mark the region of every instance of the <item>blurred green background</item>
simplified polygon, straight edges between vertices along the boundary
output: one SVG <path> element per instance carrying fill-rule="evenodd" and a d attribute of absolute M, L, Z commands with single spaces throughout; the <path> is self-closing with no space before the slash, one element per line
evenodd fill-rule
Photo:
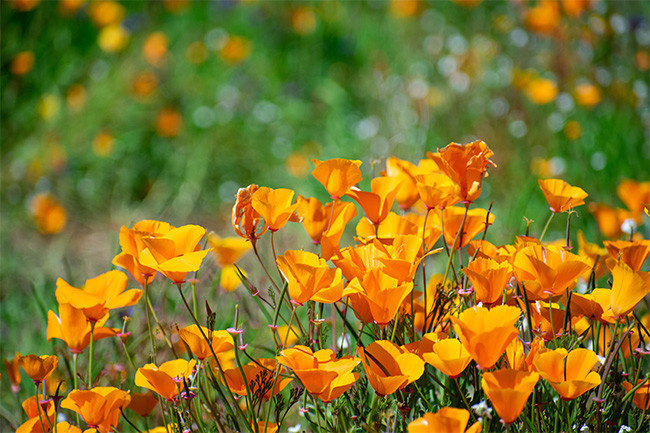
<path fill-rule="evenodd" d="M 385 158 L 392 155 L 417 163 L 427 153 L 453 141 L 462 143 L 481 138 L 492 148 L 497 166 L 487 178 L 479 205 L 487 207 L 492 200 L 496 223 L 489 238 L 498 244 L 506 243 L 525 230 L 524 216 L 537 220 L 532 230 L 538 234 L 549 211 L 536 181 L 541 177 L 559 177 L 588 191 L 590 200 L 621 206 L 615 190 L 621 179 L 649 180 L 650 166 L 648 84 L 650 36 L 647 1 L 358 1 L 352 2 L 178 1 L 147 2 L 11 0 L 0 3 L 1 23 L 2 208 L 0 281 L 1 289 L 2 356 L 52 351 L 45 341 L 46 310 L 55 308 L 54 289 L 57 276 L 77 285 L 107 270 L 118 249 L 118 228 L 148 217 L 177 225 L 198 223 L 225 236 L 233 235 L 228 218 L 236 190 L 249 184 L 293 188 L 301 195 L 327 199 L 324 189 L 311 176 L 311 160 L 338 157 L 363 160 L 364 187 L 385 168 Z M 583 206 L 574 222 L 592 241 L 602 240 L 592 217 Z M 67 214 L 50 228 L 37 225 L 40 208 Z M 562 237 L 565 221 L 557 217 L 547 238 Z"/>

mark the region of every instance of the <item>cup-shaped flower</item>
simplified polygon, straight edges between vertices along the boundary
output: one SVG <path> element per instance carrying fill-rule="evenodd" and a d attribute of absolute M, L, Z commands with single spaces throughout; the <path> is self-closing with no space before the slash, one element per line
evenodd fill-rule
<path fill-rule="evenodd" d="M 276 368 L 279 368 L 279 374 L 287 373 L 285 367 L 278 367 L 276 360 L 267 358 L 261 358 L 240 367 L 243 372 L 243 377 L 239 368 L 235 366 L 234 368 L 224 370 L 223 375 L 227 385 L 233 393 L 243 396 L 247 395 L 247 383 L 249 391 L 254 394 L 261 392 L 259 386 L 265 390 L 263 398 L 267 400 L 282 391 L 292 380 L 291 378 L 282 377 L 278 377 L 274 388 L 273 386 Z M 249 387 L 252 381 L 256 387 L 253 388 Z"/>
<path fill-rule="evenodd" d="M 596 320 L 602 323 L 614 323 L 615 321 L 611 308 L 612 289 L 596 288 L 590 293 L 586 294 L 572 293 L 570 308 L 572 317 L 583 316 L 591 320 Z"/>
<path fill-rule="evenodd" d="M 311 160 L 315 166 L 312 175 L 323 185 L 334 200 L 339 199 L 348 192 L 350 188 L 362 180 L 362 175 L 360 169 L 361 161 L 341 159 L 336 158 L 324 161 L 320 161 L 316 159 Z"/>
<path fill-rule="evenodd" d="M 584 204 L 584 200 L 588 195 L 583 189 L 569 185 L 567 182 L 559 179 L 549 179 L 541 180 L 541 179 L 537 181 L 549 205 L 552 212 L 556 213 L 565 211 Z"/>
<path fill-rule="evenodd" d="M 140 262 L 140 253 L 146 248 L 142 240 L 143 237 L 159 237 L 170 231 L 174 227 L 165 222 L 150 220 L 143 220 L 134 224 L 133 229 L 128 229 L 125 225 L 120 228 L 119 240 L 122 252 L 113 258 L 112 263 L 125 269 L 142 285 L 146 283 L 150 283 L 154 277 L 156 270 L 144 265 Z"/>
<path fill-rule="evenodd" d="M 642 269 L 644 263 L 650 254 L 650 240 L 643 240 L 627 241 L 619 240 L 617 241 L 606 241 L 603 243 L 610 256 L 615 262 L 624 263 L 629 266 L 632 270 L 638 271 Z M 614 265 L 613 264 L 609 266 L 611 270 Z"/>
<path fill-rule="evenodd" d="M 142 290 L 137 289 L 133 289 L 125 291 L 128 281 L 127 275 L 117 270 L 112 270 L 91 279 L 87 280 L 82 289 L 73 287 L 61 278 L 57 279 L 57 288 L 55 294 L 57 300 L 59 304 L 68 304 L 77 309 L 81 309 L 87 317 L 89 321 L 98 321 L 107 315 L 110 309 L 120 308 L 130 306 L 136 304 L 142 296 Z"/>
<path fill-rule="evenodd" d="M 357 357 L 347 356 L 337 359 L 334 353 L 329 349 L 323 349 L 314 353 L 308 346 L 295 346 L 281 352 L 277 359 L 279 363 L 291 369 L 300 380 L 307 391 L 325 402 L 329 402 L 338 397 L 352 386 L 358 378 L 359 374 L 351 371 L 362 361 Z"/>
<path fill-rule="evenodd" d="M 402 303 L 413 289 L 413 282 L 407 282 L 399 284 L 398 280 L 384 273 L 381 269 L 376 268 L 368 271 L 361 281 L 355 277 L 348 285 L 350 301 L 356 315 L 362 320 L 367 323 L 375 323 L 382 326 L 387 324 L 394 318 Z"/>
<path fill-rule="evenodd" d="M 385 177 L 378 177 L 371 180 L 371 192 L 363 191 L 356 187 L 352 187 L 346 194 L 357 202 L 362 208 L 367 219 L 375 226 L 379 225 L 387 216 L 390 211 L 400 186 L 399 181 L 393 178 Z"/>
<path fill-rule="evenodd" d="M 303 226 L 309 235 L 314 244 L 321 244 L 321 256 L 327 260 L 338 252 L 340 239 L 347 224 L 357 213 L 355 204 L 343 202 L 330 202 L 323 206 L 321 202 L 315 198 L 305 198 L 299 195 L 297 199 L 298 206 L 296 212 L 300 217 Z"/>
<path fill-rule="evenodd" d="M 43 402 L 38 400 L 37 396 L 31 396 L 22 403 L 22 407 L 26 414 L 27 414 L 28 420 L 16 429 L 16 433 L 42 433 L 43 429 L 41 425 L 41 419 L 46 430 L 44 431 L 52 431 L 49 427 L 51 425 L 55 422 L 55 405 L 52 399 L 47 400 Z"/>
<path fill-rule="evenodd" d="M 21 356 L 18 352 L 16 352 L 13 359 L 9 360 L 7 359 L 3 359 L 4 365 L 10 380 L 12 392 L 18 392 L 20 389 L 21 377 L 19 369 L 19 360 Z"/>
<path fill-rule="evenodd" d="M 538 354 L 534 361 L 535 367 L 541 376 L 548 381 L 551 386 L 558 392 L 563 400 L 570 400 L 579 396 L 597 386 L 601 383 L 601 378 L 599 374 L 591 369 L 599 362 L 596 353 L 588 349 L 578 348 L 568 352 L 563 348 L 551 350 Z"/>
<path fill-rule="evenodd" d="M 427 174 L 421 174 L 416 176 L 417 188 L 421 199 L 427 209 L 433 209 L 438 208 L 443 209 L 447 207 L 452 206 L 460 202 L 463 199 L 458 195 L 460 187 L 448 176 L 444 173 L 429 173 Z"/>
<path fill-rule="evenodd" d="M 293 216 L 298 204 L 292 204 L 294 194 L 293 190 L 283 188 L 273 189 L 266 187 L 261 187 L 252 195 L 251 202 L 252 207 L 263 218 L 268 229 L 273 232 L 278 230 L 284 226 Z"/>
<path fill-rule="evenodd" d="M 57 368 L 59 358 L 55 355 L 44 355 L 40 356 L 32 354 L 19 357 L 18 363 L 33 381 L 38 384 L 51 375 L 53 371 Z"/>
<path fill-rule="evenodd" d="M 193 272 L 199 269 L 204 258 L 210 250 L 198 250 L 198 243 L 205 233 L 205 229 L 196 225 L 187 225 L 172 229 L 161 237 L 147 237 L 142 240 L 146 248 L 140 253 L 140 262 L 145 265 L 158 271 L 177 284 L 183 282 L 188 272 Z"/>
<path fill-rule="evenodd" d="M 421 417 L 409 423 L 407 428 L 409 433 L 435 433 L 439 432 L 450 433 L 478 433 L 482 431 L 482 425 L 478 422 L 467 428 L 467 425 L 471 414 L 465 409 L 460 409 L 449 407 L 444 407 L 435 413 L 426 413 Z"/>
<path fill-rule="evenodd" d="M 389 395 L 415 381 L 421 377 L 424 372 L 424 361 L 417 355 L 387 340 L 378 340 L 373 342 L 364 349 L 361 345 L 357 347 L 357 351 L 363 363 L 366 374 L 371 385 L 377 394 L 382 396 Z"/>
<path fill-rule="evenodd" d="M 289 250 L 283 255 L 277 257 L 277 264 L 288 285 L 288 292 L 295 303 L 302 304 L 310 300 L 325 303 L 332 303 L 341 299 L 344 295 L 344 283 L 341 270 L 337 268 L 329 268 L 325 260 L 312 253 L 299 250 Z"/>
<path fill-rule="evenodd" d="M 518 370 L 505 368 L 491 372 L 484 372 L 481 382 L 482 388 L 491 402 L 497 412 L 504 422 L 508 424 L 514 422 L 523 410 L 528 399 L 539 379 L 539 374 L 534 372 L 529 372 Z"/>
<path fill-rule="evenodd" d="M 504 352 L 509 343 L 519 334 L 514 325 L 519 318 L 521 311 L 516 307 L 502 305 L 491 309 L 483 307 L 475 307 L 467 309 L 457 317 L 451 317 L 458 337 L 473 359 L 483 369 L 489 369 L 495 364 Z"/>
<path fill-rule="evenodd" d="M 135 380 L 135 385 L 151 390 L 157 393 L 162 397 L 169 401 L 175 399 L 183 388 L 183 380 L 192 375 L 196 362 L 195 360 L 188 361 L 183 359 L 178 359 L 163 363 L 159 367 L 154 364 L 147 364 L 136 371 Z"/>
<path fill-rule="evenodd" d="M 417 171 L 417 167 L 413 163 L 393 157 L 388 157 L 386 163 L 386 176 L 397 179 L 400 185 L 399 189 L 396 196 L 396 201 L 398 202 L 400 209 L 407 210 L 413 206 L 418 200 L 419 196 L 416 179 L 415 175 Z"/>
<path fill-rule="evenodd" d="M 231 350 L 234 346 L 234 342 L 232 337 L 226 330 L 220 330 L 210 331 L 208 328 L 202 327 L 203 335 L 200 331 L 197 325 L 194 324 L 178 330 L 180 337 L 187 345 L 192 353 L 200 360 L 202 360 L 212 356 L 212 351 L 217 354 Z M 204 339 L 203 334 L 210 340 L 210 344 Z M 210 348 L 211 344 L 212 350 Z"/>
<path fill-rule="evenodd" d="M 88 320 L 83 310 L 66 303 L 59 304 L 59 317 L 51 309 L 48 313 L 48 322 L 46 335 L 49 342 L 52 338 L 63 340 L 74 355 L 82 352 L 90 345 L 91 329 L 92 329 L 94 341 L 115 336 L 120 332 L 120 329 L 103 327 L 108 318 L 108 314 L 93 323 Z"/>
<path fill-rule="evenodd" d="M 252 207 L 252 197 L 259 187 L 252 183 L 249 187 L 239 189 L 236 195 L 236 201 L 232 210 L 232 224 L 235 231 L 238 235 L 250 241 L 254 244 L 260 236 L 266 232 L 267 226 L 261 223 L 263 220 L 258 212 Z"/>
<path fill-rule="evenodd" d="M 130 393 L 131 399 L 128 408 L 132 410 L 142 417 L 147 417 L 151 413 L 158 403 L 158 400 L 151 391 L 148 391 L 144 393 Z"/>
<path fill-rule="evenodd" d="M 478 208 L 469 210 L 464 224 L 462 233 L 458 234 L 460 230 L 465 210 L 463 207 L 448 207 L 443 211 L 444 235 L 445 242 L 451 247 L 458 235 L 458 239 L 455 249 L 460 249 L 464 247 L 476 236 L 494 223 L 494 214 L 490 213 L 486 210 Z"/>
<path fill-rule="evenodd" d="M 626 316 L 631 313 L 636 306 L 650 291 L 650 274 L 642 271 L 635 271 L 624 263 L 618 263 L 612 270 L 613 281 L 611 293 L 610 307 L 615 318 L 621 318 Z"/>
<path fill-rule="evenodd" d="M 443 339 L 434 344 L 431 351 L 422 353 L 423 360 L 432 365 L 446 375 L 453 379 L 459 377 L 472 359 L 469 353 L 464 347 L 460 341 L 456 339 Z"/>
<path fill-rule="evenodd" d="M 73 390 L 61 403 L 61 407 L 72 410 L 82 416 L 89 428 L 95 428 L 101 433 L 108 433 L 112 431 L 114 427 L 117 427 L 121 411 L 129 405 L 131 398 L 128 391 L 124 391 L 113 387 L 96 387 L 89 390 Z"/>
<path fill-rule="evenodd" d="M 642 385 L 638 388 L 637 388 L 633 395 L 632 400 L 633 404 L 639 409 L 643 411 L 650 409 L 650 380 L 639 379 L 637 382 L 637 387 L 640 383 Z M 625 380 L 622 384 L 626 392 L 629 392 L 636 386 Z"/>
<path fill-rule="evenodd" d="M 509 263 L 505 262 L 500 263 L 489 258 L 477 258 L 469 263 L 462 271 L 469 279 L 473 286 L 477 302 L 482 302 L 488 304 L 492 304 L 498 301 L 501 297 L 506 286 L 513 274 L 513 270 Z"/>

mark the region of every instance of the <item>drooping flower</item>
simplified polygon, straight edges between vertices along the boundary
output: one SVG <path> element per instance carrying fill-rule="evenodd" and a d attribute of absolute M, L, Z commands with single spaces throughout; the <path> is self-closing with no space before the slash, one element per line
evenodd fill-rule
<path fill-rule="evenodd" d="M 357 202 L 361 206 L 364 211 L 365 216 L 374 226 L 378 226 L 381 222 L 385 220 L 392 206 L 398 191 L 400 185 L 399 181 L 393 178 L 385 177 L 379 177 L 371 180 L 371 192 L 363 191 L 356 187 L 351 187 L 346 194 Z"/>
<path fill-rule="evenodd" d="M 436 342 L 433 346 L 430 352 L 423 352 L 421 355 L 426 362 L 432 365 L 446 375 L 453 379 L 460 376 L 472 359 L 469 353 L 464 347 L 460 341 L 456 339 L 443 339 Z"/>
<path fill-rule="evenodd" d="M 226 330 L 219 330 L 211 331 L 207 328 L 201 327 L 203 334 L 200 332 L 198 326 L 194 324 L 178 330 L 180 337 L 187 345 L 192 353 L 200 360 L 204 360 L 212 355 L 212 351 L 217 354 L 231 350 L 234 346 L 234 342 L 232 337 Z M 203 336 L 204 333 L 210 342 L 210 346 Z"/>
<path fill-rule="evenodd" d="M 339 199 L 349 191 L 351 187 L 362 181 L 362 175 L 360 169 L 361 161 L 341 159 L 337 158 L 324 161 L 320 161 L 316 159 L 312 160 L 315 166 L 312 175 L 323 185 L 334 200 Z"/>
<path fill-rule="evenodd" d="M 569 185 L 568 183 L 560 179 L 549 179 L 541 180 L 541 179 L 537 181 L 550 207 L 551 211 L 556 213 L 563 212 L 584 204 L 584 200 L 588 195 L 583 189 Z"/>
<path fill-rule="evenodd" d="M 387 340 L 378 340 L 373 342 L 364 349 L 361 345 L 357 347 L 357 351 L 363 363 L 366 374 L 371 385 L 377 394 L 382 395 L 389 395 L 415 381 L 421 377 L 424 372 L 424 361 L 418 356 L 402 348 Z"/>
<path fill-rule="evenodd" d="M 71 410 L 81 415 L 88 427 L 97 429 L 101 433 L 108 433 L 117 427 L 121 411 L 129 405 L 131 398 L 128 391 L 123 391 L 114 387 L 96 387 L 89 390 L 73 390 L 61 403 L 61 407 Z"/>
<path fill-rule="evenodd" d="M 548 381 L 551 386 L 558 392 L 563 400 L 570 400 L 579 396 L 597 386 L 601 383 L 601 378 L 599 374 L 591 369 L 598 363 L 597 354 L 590 350 L 581 348 L 574 349 L 570 352 L 563 348 L 555 349 L 538 354 L 534 362 L 535 367 L 541 376 Z"/>
<path fill-rule="evenodd" d="M 265 187 L 260 187 L 252 196 L 251 201 L 251 205 L 259 214 L 263 218 L 268 229 L 273 232 L 277 231 L 285 225 L 293 216 L 298 204 L 292 204 L 292 200 L 295 192 L 293 190 L 281 188 L 277 189 L 273 189 Z"/>
<path fill-rule="evenodd" d="M 471 414 L 465 409 L 460 409 L 449 407 L 444 407 L 435 413 L 426 413 L 421 417 L 409 423 L 407 428 L 409 433 L 430 433 L 434 432 L 457 433 L 478 433 L 482 431 L 482 427 L 479 421 L 467 428 L 467 426 Z"/>
<path fill-rule="evenodd" d="M 115 336 L 120 333 L 120 329 L 103 327 L 108 318 L 108 313 L 98 320 L 94 320 L 94 326 L 88 319 L 83 309 L 76 308 L 70 304 L 62 302 L 59 306 L 59 317 L 52 311 L 48 311 L 47 340 L 49 341 L 54 338 L 63 340 L 74 355 L 82 352 L 90 345 L 91 328 L 94 341 Z"/>
<path fill-rule="evenodd" d="M 514 422 L 523 410 L 528 399 L 539 379 L 539 373 L 510 369 L 501 369 L 496 371 L 484 373 L 481 382 L 482 388 L 491 402 L 497 412 L 504 422 L 508 424 Z"/>
<path fill-rule="evenodd" d="M 232 224 L 235 231 L 238 235 L 250 241 L 254 244 L 267 230 L 267 226 L 262 223 L 263 219 L 257 211 L 252 207 L 252 198 L 254 194 L 259 188 L 256 184 L 252 184 L 247 187 L 239 189 L 236 195 L 236 200 L 232 210 Z"/>
<path fill-rule="evenodd" d="M 152 390 L 169 401 L 175 399 L 183 388 L 183 379 L 187 379 L 193 373 L 196 362 L 195 360 L 188 361 L 183 359 L 178 359 L 163 363 L 159 367 L 154 364 L 148 364 L 138 369 L 135 376 L 135 385 Z"/>
<path fill-rule="evenodd" d="M 59 358 L 55 355 L 44 355 L 40 356 L 32 354 L 28 355 L 20 356 L 18 363 L 33 381 L 38 384 L 51 375 L 53 371 L 57 368 Z"/>
<path fill-rule="evenodd" d="M 481 302 L 489 304 L 495 303 L 503 295 L 503 291 L 514 273 L 509 263 L 505 262 L 500 263 L 494 260 L 487 258 L 477 258 L 469 263 L 462 271 L 469 279 L 473 286 L 476 296 L 477 302 Z"/>

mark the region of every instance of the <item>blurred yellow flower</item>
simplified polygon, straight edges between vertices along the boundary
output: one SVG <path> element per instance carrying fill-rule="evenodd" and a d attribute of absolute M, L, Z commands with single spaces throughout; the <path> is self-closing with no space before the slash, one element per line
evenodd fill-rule
<path fill-rule="evenodd" d="M 420 0 L 390 0 L 390 11 L 393 16 L 400 18 L 404 18 L 416 15 L 421 11 L 421 4 Z"/>
<path fill-rule="evenodd" d="M 169 42 L 167 36 L 161 32 L 154 32 L 147 37 L 142 47 L 143 55 L 148 63 L 157 67 L 161 66 L 165 60 Z"/>
<path fill-rule="evenodd" d="M 70 109 L 74 111 L 79 111 L 85 104 L 87 97 L 86 91 L 83 85 L 79 84 L 73 84 L 66 90 L 66 101 Z"/>
<path fill-rule="evenodd" d="M 574 90 L 575 94 L 576 101 L 579 105 L 590 108 L 595 106 L 601 101 L 602 97 L 601 92 L 595 85 L 588 83 L 577 85 Z"/>
<path fill-rule="evenodd" d="M 209 52 L 204 42 L 200 41 L 195 41 L 188 46 L 186 50 L 186 57 L 189 62 L 195 64 L 199 64 L 204 62 L 207 60 Z"/>
<path fill-rule="evenodd" d="M 567 138 L 571 140 L 575 140 L 580 138 L 582 132 L 580 124 L 574 120 L 566 122 L 564 129 L 564 133 Z"/>
<path fill-rule="evenodd" d="M 60 104 L 58 96 L 53 94 L 46 94 L 39 100 L 38 104 L 37 111 L 40 117 L 45 120 L 48 120 L 54 117 L 59 112 Z"/>
<path fill-rule="evenodd" d="M 98 44 L 102 50 L 108 53 L 114 53 L 123 50 L 126 46 L 129 40 L 129 33 L 125 28 L 118 24 L 113 24 L 103 28 L 98 35 Z"/>
<path fill-rule="evenodd" d="M 557 97 L 558 91 L 557 85 L 553 80 L 542 78 L 536 78 L 529 81 L 525 87 L 524 92 L 531 102 L 538 105 L 542 105 L 553 101 Z"/>
<path fill-rule="evenodd" d="M 99 1 L 95 1 L 91 3 L 88 9 L 88 14 L 91 20 L 96 26 L 103 27 L 116 24 L 122 21 L 126 13 L 125 7 L 116 1 L 108 0 L 101 0 Z"/>
<path fill-rule="evenodd" d="M 92 147 L 93 151 L 97 156 L 104 157 L 108 156 L 112 152 L 114 144 L 114 139 L 112 135 L 105 131 L 100 131 L 94 138 Z"/>

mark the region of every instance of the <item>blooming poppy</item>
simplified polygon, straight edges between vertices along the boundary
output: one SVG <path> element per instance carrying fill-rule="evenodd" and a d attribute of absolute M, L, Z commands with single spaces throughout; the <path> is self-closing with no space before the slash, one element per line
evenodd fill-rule
<path fill-rule="evenodd" d="M 177 397 L 179 393 L 179 389 L 183 387 L 182 383 L 184 379 L 188 379 L 193 373 L 196 362 L 195 360 L 188 361 L 183 359 L 178 359 L 162 363 L 159 367 L 154 364 L 147 364 L 136 371 L 135 378 L 135 385 L 152 390 L 167 400 L 170 401 Z"/>
<path fill-rule="evenodd" d="M 583 316 L 591 320 L 596 320 L 604 324 L 615 322 L 611 308 L 611 289 L 597 288 L 590 293 L 585 294 L 573 293 L 571 297 L 571 314 L 574 316 Z"/>
<path fill-rule="evenodd" d="M 12 384 L 11 386 L 12 392 L 17 393 L 20 389 L 21 377 L 19 369 L 19 360 L 21 356 L 17 351 L 12 360 L 4 359 L 3 361 L 10 380 Z"/>
<path fill-rule="evenodd" d="M 247 395 L 246 385 L 254 381 L 268 385 L 264 394 L 263 398 L 267 400 L 282 391 L 292 380 L 291 378 L 282 377 L 278 377 L 275 387 L 273 387 L 274 377 L 274 373 L 278 363 L 274 359 L 264 358 L 260 358 L 240 367 L 244 374 L 243 377 L 239 367 L 224 370 L 223 374 L 226 383 L 232 392 L 238 395 L 243 396 Z M 285 367 L 279 367 L 279 374 L 287 373 Z M 256 390 L 250 388 L 252 393 Z"/>
<path fill-rule="evenodd" d="M 324 206 L 318 199 L 313 197 L 307 198 L 299 195 L 296 200 L 297 205 L 296 212 L 299 216 L 303 226 L 312 240 L 315 244 L 320 243 L 320 239 L 330 223 L 330 219 L 333 218 L 332 209 L 333 201 Z"/>
<path fill-rule="evenodd" d="M 237 288 L 241 283 L 234 264 L 244 255 L 249 252 L 252 248 L 251 244 L 246 240 L 235 237 L 230 237 L 222 238 L 212 231 L 208 236 L 208 241 L 216 258 L 217 263 L 221 268 L 220 285 L 225 291 L 230 292 Z"/>
<path fill-rule="evenodd" d="M 61 403 L 62 408 L 69 409 L 81 415 L 89 428 L 94 428 L 101 433 L 108 433 L 117 427 L 121 411 L 129 405 L 131 398 L 128 391 L 124 391 L 113 387 L 96 387 L 89 390 L 73 390 Z"/>
<path fill-rule="evenodd" d="M 596 280 L 603 276 L 607 271 L 606 264 L 607 250 L 599 245 L 587 242 L 586 238 L 582 230 L 578 230 L 578 255 L 587 258 L 587 262 L 592 263 L 592 271 L 594 272 Z M 582 277 L 588 278 L 591 271 L 587 271 Z"/>
<path fill-rule="evenodd" d="M 456 246 L 456 250 L 464 247 L 476 236 L 485 230 L 489 226 L 493 224 L 495 218 L 494 214 L 490 212 L 488 217 L 488 211 L 480 208 L 468 210 L 463 228 L 463 232 L 459 234 L 458 233 L 461 227 L 465 209 L 460 207 L 448 207 L 443 211 L 444 237 L 446 243 L 451 247 L 458 234 L 458 240 Z"/>
<path fill-rule="evenodd" d="M 422 201 L 427 209 L 433 209 L 438 208 L 443 209 L 458 203 L 463 199 L 459 195 L 459 186 L 448 176 L 444 173 L 429 173 L 416 176 L 417 185 L 417 190 Z"/>
<path fill-rule="evenodd" d="M 389 395 L 415 381 L 421 377 L 424 372 L 424 361 L 418 356 L 402 348 L 387 340 L 376 340 L 365 348 L 358 346 L 357 351 L 363 363 L 366 374 L 371 385 L 377 394 L 382 396 Z"/>
<path fill-rule="evenodd" d="M 502 295 L 505 288 L 513 274 L 512 266 L 506 262 L 500 263 L 494 260 L 487 258 L 477 258 L 469 263 L 462 271 L 469 279 L 475 291 L 477 302 L 481 302 L 489 304 L 495 303 Z"/>
<path fill-rule="evenodd" d="M 63 340 L 73 354 L 81 353 L 90 344 L 91 332 L 91 328 L 94 341 L 115 336 L 121 331 L 116 328 L 108 328 L 101 326 L 108 320 L 108 313 L 102 318 L 96 320 L 94 325 L 87 319 L 84 310 L 75 307 L 70 304 L 63 303 L 59 305 L 59 317 L 51 309 L 48 313 L 48 323 L 46 336 L 48 341 L 54 338 Z"/>
<path fill-rule="evenodd" d="M 337 359 L 334 353 L 329 349 L 324 349 L 314 352 L 307 346 L 295 346 L 288 349 L 284 349 L 277 358 L 279 363 L 291 369 L 300 380 L 307 391 L 325 402 L 329 402 L 338 397 L 352 386 L 358 378 L 359 374 L 351 371 L 362 361 L 357 357 L 347 356 Z"/>
<path fill-rule="evenodd" d="M 449 407 L 444 407 L 435 413 L 427 413 L 408 424 L 408 433 L 429 433 L 434 432 L 457 433 L 478 433 L 482 431 L 482 427 L 479 421 L 467 428 L 470 415 L 468 410 Z"/>
<path fill-rule="evenodd" d="M 178 330 L 180 336 L 193 354 L 200 360 L 207 358 L 212 356 L 212 350 L 216 354 L 231 350 L 234 346 L 234 342 L 232 337 L 226 330 L 220 330 L 212 331 L 202 326 L 203 335 L 199 330 L 198 326 L 194 324 Z M 203 334 L 210 340 L 211 349 Z"/>
<path fill-rule="evenodd" d="M 52 374 L 53 371 L 57 368 L 59 358 L 55 355 L 44 355 L 40 356 L 31 354 L 19 357 L 18 363 L 24 370 L 27 374 L 36 384 L 40 383 Z"/>
<path fill-rule="evenodd" d="M 40 233 L 48 235 L 51 234 L 56 234 L 62 231 L 66 224 L 67 218 L 67 214 L 65 209 L 53 195 L 45 193 L 34 196 L 30 203 L 30 210 Z"/>
<path fill-rule="evenodd" d="M 539 379 L 539 373 L 510 369 L 502 369 L 492 372 L 484 372 L 481 382 L 482 388 L 491 402 L 497 412 L 504 422 L 508 424 L 514 422 L 523 410 L 528 399 Z"/>
<path fill-rule="evenodd" d="M 618 263 L 612 270 L 613 283 L 612 285 L 610 305 L 613 313 L 616 318 L 621 318 L 626 316 L 631 313 L 636 306 L 650 291 L 650 273 L 634 270 L 624 263 Z"/>
<path fill-rule="evenodd" d="M 635 212 L 641 212 L 644 208 L 644 204 L 650 203 L 650 181 L 640 182 L 628 179 L 621 182 L 617 188 L 617 194 L 630 211 Z"/>
<path fill-rule="evenodd" d="M 413 163 L 393 157 L 388 157 L 386 163 L 386 176 L 392 178 L 398 178 L 399 188 L 395 198 L 399 205 L 400 209 L 404 210 L 408 210 L 417 202 L 420 197 L 418 191 L 415 175 L 417 168 Z"/>
<path fill-rule="evenodd" d="M 563 348 L 551 350 L 539 354 L 534 361 L 534 365 L 541 376 L 548 381 L 551 386 L 558 392 L 563 400 L 570 400 L 579 396 L 597 386 L 601 383 L 601 378 L 599 374 L 592 370 L 598 362 L 597 354 L 590 350 L 581 348 L 574 349 L 570 352 Z"/>
<path fill-rule="evenodd" d="M 553 213 L 563 212 L 584 204 L 584 200 L 588 195 L 582 188 L 572 186 L 560 179 L 549 179 L 541 180 L 541 179 L 537 181 Z"/>
<path fill-rule="evenodd" d="M 139 259 L 141 263 L 156 270 L 177 284 L 183 282 L 188 272 L 197 271 L 209 250 L 198 250 L 198 243 L 205 233 L 205 228 L 195 225 L 186 225 L 173 229 L 159 237 L 146 237 L 142 239 L 146 249 L 140 253 Z"/>
<path fill-rule="evenodd" d="M 130 306 L 136 304 L 142 296 L 142 290 L 137 289 L 133 289 L 125 291 L 128 281 L 127 275 L 117 270 L 112 270 L 91 279 L 87 280 L 82 289 L 76 288 L 72 286 L 62 279 L 58 277 L 57 284 L 57 288 L 55 294 L 57 301 L 61 304 L 69 304 L 77 309 L 82 309 L 89 321 L 97 321 L 107 315 L 110 309 L 120 308 Z"/>
<path fill-rule="evenodd" d="M 281 228 L 291 219 L 297 221 L 297 216 L 294 217 L 294 212 L 298 205 L 297 203 L 291 204 L 294 194 L 293 190 L 283 188 L 275 189 L 264 187 L 260 187 L 253 195 L 251 199 L 251 205 L 260 215 L 264 220 L 267 227 L 270 231 L 275 232 Z"/>
<path fill-rule="evenodd" d="M 252 424 L 258 428 L 256 431 L 258 431 L 261 433 L 277 433 L 279 427 L 278 424 L 270 422 L 271 421 L 259 421 L 255 424 Z"/>
<path fill-rule="evenodd" d="M 252 207 L 252 197 L 259 188 L 256 184 L 252 184 L 247 187 L 239 189 L 236 195 L 236 200 L 232 210 L 232 224 L 235 231 L 238 235 L 250 241 L 254 244 L 258 238 L 262 236 L 267 229 L 266 225 L 262 223 L 263 219 L 257 211 Z"/>
<path fill-rule="evenodd" d="M 504 352 L 509 343 L 519 334 L 514 325 L 520 317 L 521 311 L 515 307 L 502 305 L 491 309 L 480 307 L 468 308 L 457 317 L 451 317 L 458 337 L 472 357 L 482 369 L 489 369 L 495 364 Z"/>
<path fill-rule="evenodd" d="M 309 300 L 325 303 L 332 303 L 341 299 L 344 295 L 344 283 L 341 270 L 336 268 L 329 268 L 325 260 L 313 253 L 297 250 L 287 250 L 285 254 L 276 258 L 280 271 L 288 283 L 288 291 L 293 301 L 301 305 Z"/>
<path fill-rule="evenodd" d="M 357 202 L 362 208 L 367 219 L 376 227 L 386 218 L 393 204 L 400 185 L 399 180 L 387 177 L 379 177 L 371 180 L 371 192 L 363 191 L 356 187 L 351 187 L 346 194 Z"/>
<path fill-rule="evenodd" d="M 469 353 L 463 346 L 459 340 L 455 339 L 443 339 L 436 342 L 433 346 L 431 351 L 422 353 L 423 360 L 432 365 L 446 375 L 453 379 L 459 377 L 472 359 Z"/>
<path fill-rule="evenodd" d="M 356 277 L 348 284 L 350 303 L 356 315 L 362 320 L 367 323 L 375 323 L 381 326 L 385 325 L 394 319 L 402 303 L 413 289 L 413 282 L 408 282 L 400 283 L 397 279 L 390 276 L 380 269 L 375 268 L 367 272 L 361 280 Z"/>
<path fill-rule="evenodd" d="M 337 158 L 324 161 L 320 161 L 316 159 L 311 160 L 315 166 L 312 174 L 325 188 L 334 200 L 339 199 L 349 191 L 351 187 L 362 181 L 362 175 L 360 169 L 361 161 L 355 160 L 349 160 Z"/>
<path fill-rule="evenodd" d="M 130 393 L 131 399 L 128 408 L 132 410 L 142 417 L 147 417 L 151 413 L 158 403 L 158 399 L 155 397 L 151 391 L 148 391 L 144 393 Z"/>
<path fill-rule="evenodd" d="M 632 400 L 633 404 L 640 410 L 645 411 L 650 408 L 650 381 L 646 379 L 644 384 L 644 379 L 639 379 L 636 385 L 643 383 L 634 393 Z M 622 384 L 626 392 L 630 392 L 635 385 L 632 385 L 629 381 L 624 381 Z"/>
<path fill-rule="evenodd" d="M 37 396 L 31 396 L 22 403 L 22 407 L 26 414 L 27 414 L 28 420 L 16 429 L 16 433 L 43 433 L 43 429 L 42 424 L 45 428 L 45 431 L 52 431 L 49 427 L 51 425 L 55 422 L 55 402 L 51 399 L 43 401 L 39 401 Z"/>
<path fill-rule="evenodd" d="M 615 261 L 624 263 L 635 271 L 641 270 L 645 261 L 650 254 L 650 240 L 643 240 L 627 241 L 619 240 L 617 241 L 604 241 L 604 245 L 611 258 Z M 612 269 L 614 265 L 610 265 L 610 269 Z"/>

